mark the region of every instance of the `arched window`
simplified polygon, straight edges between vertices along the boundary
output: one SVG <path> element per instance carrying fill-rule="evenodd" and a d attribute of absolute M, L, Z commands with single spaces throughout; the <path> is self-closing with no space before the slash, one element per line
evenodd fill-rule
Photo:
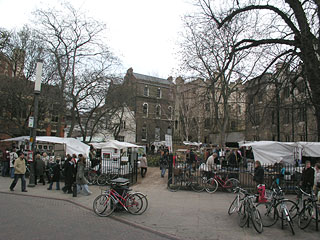
<path fill-rule="evenodd" d="M 162 97 L 162 93 L 161 88 L 158 88 L 157 91 L 157 98 L 161 98 Z"/>
<path fill-rule="evenodd" d="M 148 105 L 149 104 L 145 103 L 143 105 L 143 113 L 144 117 L 148 117 Z"/>
<path fill-rule="evenodd" d="M 149 89 L 147 85 L 145 85 L 144 90 L 144 96 L 149 96 Z"/>
<path fill-rule="evenodd" d="M 159 118 L 161 117 L 161 107 L 162 106 L 158 105 L 156 107 L 156 117 Z"/>
<path fill-rule="evenodd" d="M 160 127 L 156 127 L 155 130 L 155 141 L 160 141 Z"/>

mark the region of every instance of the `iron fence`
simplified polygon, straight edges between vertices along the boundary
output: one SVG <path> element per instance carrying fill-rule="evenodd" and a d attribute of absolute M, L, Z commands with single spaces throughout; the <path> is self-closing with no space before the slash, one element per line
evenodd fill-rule
<path fill-rule="evenodd" d="M 182 172 L 188 172 L 192 175 L 197 177 L 199 176 L 205 178 L 212 177 L 215 173 L 222 179 L 226 179 L 235 178 L 240 181 L 240 186 L 252 192 L 256 191 L 257 183 L 253 180 L 254 172 L 254 163 L 249 162 L 245 164 L 236 164 L 232 165 L 224 164 L 225 165 L 214 164 L 214 166 L 208 167 L 205 163 L 199 162 L 191 164 L 186 163 L 188 162 L 173 162 L 171 157 L 171 161 L 169 163 L 169 174 L 168 179 L 176 175 L 182 174 Z M 288 164 L 283 165 L 281 164 L 264 164 L 262 166 L 264 170 L 264 183 L 266 186 L 266 188 L 271 188 L 273 184 L 278 183 L 286 193 L 294 193 L 295 186 L 299 185 L 300 180 L 303 167 L 298 167 L 294 165 Z M 214 169 L 210 171 L 209 169 Z"/>
<path fill-rule="evenodd" d="M 115 158 L 104 160 L 106 159 L 97 158 L 93 164 L 91 161 L 87 161 L 86 165 L 87 169 L 93 169 L 97 170 L 98 174 L 105 174 L 109 175 L 111 179 L 118 177 L 125 178 L 129 179 L 131 185 L 136 183 L 137 181 L 138 169 L 138 162 L 136 157 L 132 155 L 130 155 L 127 161 L 122 161 L 121 158 Z"/>

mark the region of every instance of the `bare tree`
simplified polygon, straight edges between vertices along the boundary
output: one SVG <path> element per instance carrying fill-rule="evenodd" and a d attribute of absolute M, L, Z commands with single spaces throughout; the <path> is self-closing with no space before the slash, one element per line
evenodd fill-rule
<path fill-rule="evenodd" d="M 83 13 L 73 8 L 69 3 L 64 3 L 62 11 L 55 9 L 39 9 L 34 13 L 37 24 L 37 32 L 41 40 L 45 43 L 46 61 L 46 74 L 48 82 L 59 85 L 60 91 L 60 99 L 63 101 L 61 105 L 59 121 L 60 129 L 62 126 L 62 119 L 66 114 L 65 109 L 69 109 L 67 114 L 70 114 L 71 121 L 68 136 L 71 136 L 74 128 L 77 122 L 77 111 L 82 108 L 79 106 L 88 101 L 95 102 L 92 97 L 92 88 L 100 89 L 102 84 L 101 79 L 112 73 L 118 65 L 118 59 L 114 57 L 112 53 L 104 43 L 105 25 L 93 19 L 88 17 Z M 99 109 L 98 105 L 94 104 L 93 109 Z M 88 71 L 92 76 L 88 76 Z"/>
<path fill-rule="evenodd" d="M 215 22 L 220 29 L 231 24 L 240 16 L 243 18 L 243 22 L 247 23 L 251 23 L 251 28 L 246 29 L 241 38 L 235 44 L 230 54 L 230 58 L 235 54 L 244 50 L 248 50 L 252 51 L 262 46 L 268 46 L 268 48 L 276 48 L 280 49 L 279 53 L 275 55 L 265 65 L 264 73 L 277 61 L 284 58 L 292 59 L 288 62 L 297 63 L 300 59 L 303 70 L 301 71 L 310 88 L 310 99 L 315 109 L 315 115 L 317 120 L 318 132 L 318 140 L 320 140 L 320 59 L 319 39 L 320 3 L 318 0 L 307 0 L 303 1 L 295 0 L 286 0 L 278 1 L 274 0 L 264 1 L 257 0 L 243 1 L 233 1 L 235 0 L 226 1 L 225 8 L 220 9 L 216 7 L 214 1 L 208 0 L 198 0 L 198 4 L 206 15 L 214 22 Z"/>
<path fill-rule="evenodd" d="M 213 24 L 203 11 L 198 14 L 185 17 L 185 29 L 184 40 L 182 43 L 182 67 L 191 74 L 192 78 L 201 78 L 205 80 L 205 91 L 202 91 L 202 98 L 210 103 L 210 111 L 206 113 L 211 115 L 213 120 L 212 131 L 219 133 L 220 137 L 219 144 L 224 145 L 226 141 L 226 132 L 229 124 L 230 114 L 230 97 L 247 78 L 251 73 L 251 66 L 244 64 L 242 60 L 249 54 L 245 51 L 230 55 L 233 49 L 238 40 L 241 36 L 242 32 L 246 26 L 241 23 L 240 19 L 225 27 L 219 29 Z M 257 54 L 254 64 L 259 57 Z"/>

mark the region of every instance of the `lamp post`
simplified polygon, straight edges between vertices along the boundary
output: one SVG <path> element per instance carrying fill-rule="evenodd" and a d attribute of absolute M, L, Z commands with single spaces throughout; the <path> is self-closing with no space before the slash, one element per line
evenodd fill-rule
<path fill-rule="evenodd" d="M 30 163 L 30 171 L 29 182 L 28 187 L 34 187 L 35 185 L 35 166 L 34 162 L 35 162 L 36 141 L 36 133 L 38 117 L 38 107 L 39 97 L 41 89 L 41 82 L 42 70 L 43 62 L 40 60 L 38 60 L 36 68 L 36 78 L 34 90 L 34 101 L 33 126 L 30 138 L 30 142 L 32 143 L 31 148 L 31 150 L 33 154 L 33 158 L 31 162 Z"/>

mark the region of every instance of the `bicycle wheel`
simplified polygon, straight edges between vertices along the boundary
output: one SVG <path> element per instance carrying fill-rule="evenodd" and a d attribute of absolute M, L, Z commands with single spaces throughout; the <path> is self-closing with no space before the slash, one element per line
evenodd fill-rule
<path fill-rule="evenodd" d="M 105 174 L 101 174 L 97 179 L 97 184 L 100 186 L 106 185 L 106 184 L 108 180 L 108 176 Z"/>
<path fill-rule="evenodd" d="M 291 219 L 295 218 L 299 212 L 298 207 L 298 206 L 294 201 L 286 199 L 284 199 L 277 203 L 275 207 L 277 209 L 278 217 L 281 218 L 280 213 L 282 212 L 281 207 L 282 202 L 284 204 L 288 210 L 289 216 L 290 214 Z M 283 216 L 283 220 L 286 220 L 286 216 Z"/>
<path fill-rule="evenodd" d="M 244 203 L 242 203 L 239 208 L 239 225 L 240 227 L 244 227 L 246 224 L 248 220 L 249 215 L 248 214 L 246 207 Z"/>
<path fill-rule="evenodd" d="M 136 215 L 139 214 L 140 211 L 143 205 L 143 204 L 142 200 L 140 196 L 134 193 L 133 194 L 129 194 L 126 199 L 125 204 L 126 208 L 128 209 L 129 213 Z"/>
<path fill-rule="evenodd" d="M 98 176 L 96 172 L 92 171 L 89 171 L 87 177 L 87 179 L 90 185 L 96 184 Z"/>
<path fill-rule="evenodd" d="M 107 195 L 104 194 L 97 196 L 93 203 L 93 209 L 94 211 L 98 216 L 105 217 L 109 216 L 115 209 L 116 205 L 113 198 L 110 195 L 106 194 Z"/>
<path fill-rule="evenodd" d="M 239 180 L 238 180 L 234 178 L 231 178 L 226 181 L 224 186 L 223 187 L 229 192 L 233 192 L 236 187 L 240 186 L 240 184 Z"/>
<path fill-rule="evenodd" d="M 238 195 L 237 195 L 231 204 L 228 210 L 228 214 L 230 215 L 236 211 L 239 207 L 239 202 L 240 200 Z"/>
<path fill-rule="evenodd" d="M 196 192 L 202 192 L 205 188 L 205 184 L 206 182 L 202 177 L 198 176 L 199 177 L 195 176 L 190 179 L 192 181 L 191 186 L 192 190 Z"/>
<path fill-rule="evenodd" d="M 145 195 L 141 193 L 132 193 L 134 194 L 129 194 L 126 199 L 126 206 L 127 208 L 130 213 L 136 215 L 140 215 L 145 212 L 148 207 L 148 201 Z"/>
<path fill-rule="evenodd" d="M 301 229 L 304 229 L 308 227 L 312 219 L 312 215 L 314 210 L 312 204 L 308 204 L 303 208 L 299 214 L 298 220 L 298 224 Z"/>
<path fill-rule="evenodd" d="M 257 209 L 257 208 L 253 206 L 251 210 L 251 212 L 250 217 L 252 222 L 255 229 L 258 233 L 262 233 L 263 229 L 263 224 L 260 213 Z"/>
<path fill-rule="evenodd" d="M 213 193 L 217 191 L 218 187 L 218 183 L 215 179 L 211 178 L 208 180 L 207 181 L 205 186 L 205 190 L 209 193 Z"/>
<path fill-rule="evenodd" d="M 180 178 L 175 176 L 176 177 L 171 177 L 168 181 L 167 186 L 168 190 L 172 192 L 175 192 L 179 190 L 181 186 L 181 183 Z"/>
<path fill-rule="evenodd" d="M 262 223 L 264 227 L 268 227 L 272 226 L 277 222 L 278 218 L 278 216 L 277 211 L 275 207 L 271 205 L 272 204 L 268 202 L 266 203 L 258 203 L 256 207 L 260 213 L 261 219 L 262 219 Z"/>

